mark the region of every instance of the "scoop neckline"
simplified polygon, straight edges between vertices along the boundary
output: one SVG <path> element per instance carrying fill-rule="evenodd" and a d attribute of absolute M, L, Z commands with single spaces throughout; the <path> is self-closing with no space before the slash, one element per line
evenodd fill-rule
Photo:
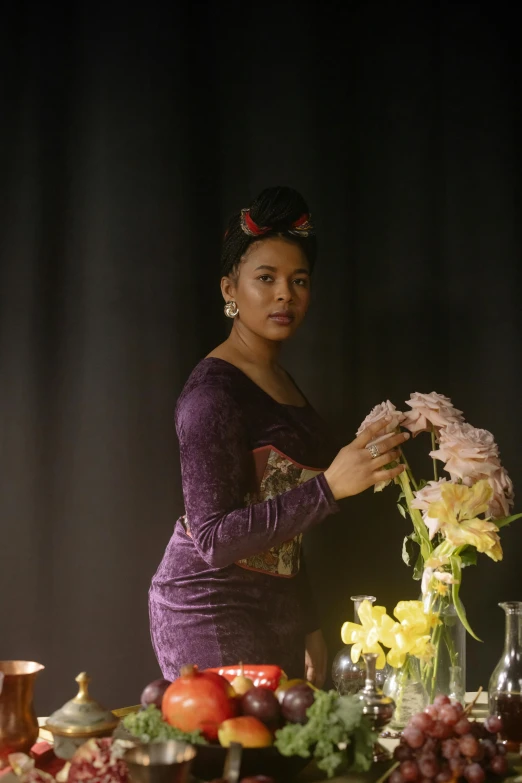
<path fill-rule="evenodd" d="M 290 375 L 288 376 L 305 401 L 305 405 L 296 405 L 288 403 L 284 403 L 280 402 L 267 392 L 240 368 L 228 361 L 219 357 L 212 357 L 208 356 L 201 361 L 216 361 L 226 365 L 234 369 L 250 382 L 250 383 L 264 395 L 270 399 L 275 404 L 287 408 L 302 410 L 309 408 L 310 404 L 306 397 Z"/>

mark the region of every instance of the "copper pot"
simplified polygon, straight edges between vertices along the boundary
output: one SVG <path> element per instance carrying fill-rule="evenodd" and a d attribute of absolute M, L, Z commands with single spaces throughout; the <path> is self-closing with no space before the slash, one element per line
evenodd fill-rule
<path fill-rule="evenodd" d="M 7 755 L 17 752 L 27 753 L 36 742 L 39 731 L 38 723 L 33 703 L 34 682 L 38 673 L 43 670 L 44 666 L 36 662 L 22 661 L 0 661 L 0 769 L 8 765 Z"/>

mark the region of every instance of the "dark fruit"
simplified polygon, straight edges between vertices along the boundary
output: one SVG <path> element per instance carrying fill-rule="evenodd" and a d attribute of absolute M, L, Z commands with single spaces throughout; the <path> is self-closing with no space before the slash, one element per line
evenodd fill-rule
<path fill-rule="evenodd" d="M 411 748 L 416 749 L 420 748 L 424 743 L 425 738 L 423 732 L 416 728 L 412 726 L 407 726 L 403 732 L 403 739 Z"/>
<path fill-rule="evenodd" d="M 460 755 L 459 743 L 458 739 L 450 738 L 443 741 L 442 746 L 442 753 L 443 757 L 447 759 L 456 758 Z"/>
<path fill-rule="evenodd" d="M 461 717 L 455 725 L 453 729 L 455 733 L 462 736 L 471 732 L 471 722 L 465 717 Z"/>
<path fill-rule="evenodd" d="M 163 695 L 171 683 L 165 679 L 158 679 L 148 684 L 142 692 L 140 701 L 142 706 L 146 707 L 150 705 L 154 705 L 160 710 L 162 706 Z"/>
<path fill-rule="evenodd" d="M 395 747 L 393 754 L 394 759 L 401 762 L 411 759 L 413 755 L 413 751 L 408 745 L 404 744 L 400 744 Z"/>
<path fill-rule="evenodd" d="M 401 763 L 399 768 L 400 772 L 402 778 L 405 783 L 414 783 L 418 780 L 419 776 L 419 769 L 417 765 L 414 761 L 405 761 Z"/>
<path fill-rule="evenodd" d="M 283 699 L 281 707 L 281 711 L 284 718 L 289 722 L 294 723 L 305 724 L 308 719 L 306 713 L 309 707 L 313 704 L 315 697 L 314 691 L 307 684 L 299 684 L 287 690 Z"/>
<path fill-rule="evenodd" d="M 412 717 L 410 721 L 410 725 L 415 727 L 426 733 L 429 732 L 433 725 L 433 718 L 427 713 L 423 712 L 417 714 Z"/>
<path fill-rule="evenodd" d="M 497 749 L 496 744 L 493 739 L 485 739 L 480 741 L 480 743 L 484 751 L 485 756 L 490 759 L 497 755 Z"/>
<path fill-rule="evenodd" d="M 454 726 L 458 721 L 460 716 L 457 711 L 453 705 L 449 704 L 441 707 L 439 715 L 442 722 L 450 726 Z"/>
<path fill-rule="evenodd" d="M 400 772 L 398 768 L 391 773 L 391 774 L 389 778 L 389 783 L 404 783 L 404 781 Z"/>
<path fill-rule="evenodd" d="M 484 726 L 487 731 L 492 734 L 499 734 L 502 730 L 502 721 L 500 717 L 495 715 L 488 716 L 484 722 Z"/>
<path fill-rule="evenodd" d="M 427 714 L 434 720 L 437 720 L 439 716 L 439 710 L 437 706 L 433 704 L 427 706 L 424 711 Z"/>
<path fill-rule="evenodd" d="M 442 720 L 437 720 L 439 721 L 435 721 L 432 727 L 429 732 L 430 736 L 439 739 L 445 739 L 450 738 L 453 732 L 452 727 L 447 724 L 442 722 Z"/>
<path fill-rule="evenodd" d="M 489 767 L 494 774 L 501 776 L 507 775 L 509 766 L 506 757 L 497 755 L 490 761 Z"/>
<path fill-rule="evenodd" d="M 466 764 L 465 760 L 461 757 L 457 758 L 453 758 L 449 760 L 449 766 L 454 778 L 458 778 L 463 776 L 465 768 L 466 768 Z"/>
<path fill-rule="evenodd" d="M 462 755 L 469 758 L 476 756 L 479 751 L 479 744 L 476 738 L 472 734 L 468 734 L 463 736 L 459 741 L 459 748 Z"/>
<path fill-rule="evenodd" d="M 464 776 L 469 783 L 484 783 L 485 779 L 485 772 L 481 766 L 477 763 L 473 763 L 465 768 L 464 772 Z"/>
<path fill-rule="evenodd" d="M 443 694 L 440 694 L 435 697 L 433 705 L 440 709 L 442 706 L 451 704 L 451 700 L 448 696 Z"/>
<path fill-rule="evenodd" d="M 273 692 L 263 687 L 252 687 L 240 698 L 240 709 L 242 714 L 252 716 L 269 726 L 274 726 L 278 724 L 280 719 L 281 709 L 278 700 Z"/>
<path fill-rule="evenodd" d="M 439 764 L 435 755 L 430 753 L 422 755 L 419 759 L 418 764 L 421 775 L 425 778 L 433 779 L 438 773 L 440 769 Z"/>
<path fill-rule="evenodd" d="M 453 776 L 452 773 L 449 768 L 443 770 L 436 775 L 435 779 L 435 783 L 449 783 Z"/>

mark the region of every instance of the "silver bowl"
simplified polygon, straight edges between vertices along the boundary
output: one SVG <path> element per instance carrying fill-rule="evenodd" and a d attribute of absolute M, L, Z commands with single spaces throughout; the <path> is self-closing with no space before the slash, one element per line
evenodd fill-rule
<path fill-rule="evenodd" d="M 185 743 L 172 740 L 139 745 L 125 752 L 123 758 L 128 768 L 130 777 L 133 783 L 187 783 L 192 762 L 196 754 L 195 748 Z"/>

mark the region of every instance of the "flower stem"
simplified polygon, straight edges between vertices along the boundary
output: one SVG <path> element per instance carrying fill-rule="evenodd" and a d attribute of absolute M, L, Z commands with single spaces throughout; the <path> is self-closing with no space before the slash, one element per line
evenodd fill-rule
<path fill-rule="evenodd" d="M 406 468 L 406 471 L 413 487 L 417 492 L 418 486 L 408 461 L 402 449 L 400 450 L 401 458 Z"/>
<path fill-rule="evenodd" d="M 436 451 L 436 441 L 435 428 L 432 424 L 431 437 L 432 447 L 432 451 Z M 438 470 L 437 461 L 434 457 L 433 460 L 434 480 L 438 482 Z"/>
<path fill-rule="evenodd" d="M 427 560 L 432 551 L 432 546 L 429 537 L 428 531 L 421 514 L 419 510 L 412 507 L 412 503 L 414 499 L 410 481 L 406 471 L 405 471 L 398 476 L 398 478 L 404 494 L 409 514 L 419 541 L 423 563 Z"/>

